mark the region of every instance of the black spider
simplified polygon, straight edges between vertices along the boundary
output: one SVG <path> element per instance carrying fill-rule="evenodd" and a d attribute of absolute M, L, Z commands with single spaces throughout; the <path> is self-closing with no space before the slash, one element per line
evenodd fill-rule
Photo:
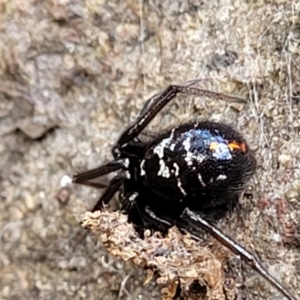
<path fill-rule="evenodd" d="M 111 151 L 115 159 L 97 168 L 73 176 L 73 182 L 99 188 L 104 188 L 102 184 L 90 180 L 118 170 L 120 172 L 113 178 L 92 211 L 100 210 L 108 204 L 117 191 L 122 190 L 121 208 L 141 234 L 145 228 L 166 232 L 171 226 L 176 225 L 183 231 L 192 233 L 195 239 L 200 228 L 204 229 L 239 256 L 290 300 L 296 300 L 281 284 L 268 273 L 253 255 L 218 229 L 213 222 L 221 218 L 236 206 L 246 183 L 253 174 L 256 167 L 256 161 L 243 136 L 227 125 L 210 122 L 204 122 L 196 121 L 180 125 L 167 132 L 154 136 L 148 141 L 142 141 L 140 135 L 143 130 L 162 108 L 179 93 L 211 97 L 229 102 L 246 103 L 242 99 L 192 87 L 198 80 L 194 80 L 183 86 L 171 85 L 165 91 L 150 98 L 145 105 L 136 121 L 125 130 Z"/>

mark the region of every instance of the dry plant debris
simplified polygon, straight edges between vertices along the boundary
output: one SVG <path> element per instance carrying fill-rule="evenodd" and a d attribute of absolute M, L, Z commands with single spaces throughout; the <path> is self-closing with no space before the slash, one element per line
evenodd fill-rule
<path fill-rule="evenodd" d="M 189 297 L 189 289 L 196 280 L 202 285 L 206 285 L 207 289 L 206 299 L 225 299 L 224 288 L 224 282 L 223 263 L 226 259 L 226 252 L 214 253 L 207 247 L 203 246 L 191 238 L 189 234 L 181 234 L 177 228 L 173 226 L 164 238 L 160 233 L 149 234 L 146 230 L 144 239 L 141 239 L 132 226 L 127 220 L 127 216 L 119 212 L 97 211 L 93 213 L 87 212 L 83 218 L 82 226 L 91 230 L 103 244 L 109 253 L 125 261 L 133 263 L 148 270 L 148 275 L 144 283 L 145 285 L 152 279 L 154 272 L 159 274 L 156 283 L 167 286 L 162 289 L 162 299 L 166 300 L 174 297 L 179 284 L 183 294 Z"/>

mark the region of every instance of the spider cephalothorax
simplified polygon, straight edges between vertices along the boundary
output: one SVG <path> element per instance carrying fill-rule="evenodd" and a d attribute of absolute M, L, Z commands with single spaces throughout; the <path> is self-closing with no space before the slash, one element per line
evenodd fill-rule
<path fill-rule="evenodd" d="M 91 180 L 112 172 L 119 171 L 111 181 L 92 211 L 100 210 L 108 204 L 117 191 L 122 190 L 120 207 L 141 234 L 147 228 L 165 232 L 171 226 L 176 225 L 183 231 L 191 232 L 196 239 L 199 228 L 204 229 L 242 258 L 285 295 L 289 299 L 296 299 L 267 273 L 254 256 L 234 241 L 225 235 L 210 222 L 220 219 L 230 210 L 235 207 L 246 183 L 254 173 L 256 166 L 256 161 L 253 154 L 242 135 L 228 125 L 211 122 L 204 122 L 196 121 L 181 125 L 144 141 L 139 136 L 143 130 L 162 108 L 179 93 L 212 97 L 229 102 L 246 103 L 242 99 L 191 87 L 197 81 L 193 81 L 183 86 L 171 85 L 163 92 L 150 98 L 145 105 L 136 121 L 124 131 L 112 150 L 114 160 L 95 169 L 82 173 L 73 175 L 73 182 L 95 187 L 104 187 Z"/>

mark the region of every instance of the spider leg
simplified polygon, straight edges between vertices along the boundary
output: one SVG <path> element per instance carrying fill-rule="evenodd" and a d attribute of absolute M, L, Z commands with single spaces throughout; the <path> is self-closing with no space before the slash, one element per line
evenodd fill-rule
<path fill-rule="evenodd" d="M 209 223 L 198 214 L 192 211 L 188 207 L 182 212 L 181 218 L 187 222 L 191 222 L 194 223 L 194 226 L 199 226 L 199 225 L 209 233 L 217 240 L 232 251 L 232 252 L 241 257 L 243 261 L 247 263 L 251 268 L 257 272 L 263 277 L 274 287 L 290 300 L 298 300 L 294 296 L 290 294 L 288 290 L 283 287 L 276 279 L 271 276 L 261 264 L 254 256 L 254 255 L 226 235 L 222 233 L 223 232 L 213 225 Z"/>
<path fill-rule="evenodd" d="M 145 106 L 142 110 L 142 112 L 135 122 L 125 130 L 126 131 L 122 134 L 117 143 L 117 147 L 120 148 L 125 147 L 129 141 L 136 137 L 143 130 L 162 108 L 172 100 L 179 93 L 190 95 L 203 96 L 214 98 L 228 102 L 233 102 L 246 104 L 245 100 L 237 97 L 229 96 L 207 90 L 181 85 L 171 85 L 159 95 L 155 95 L 146 102 L 151 103 Z"/>
<path fill-rule="evenodd" d="M 133 192 L 128 192 L 121 202 L 121 211 L 128 215 L 129 220 L 131 221 L 140 235 L 143 236 L 144 233 L 142 229 L 147 227 L 145 218 L 140 209 L 136 201 L 139 196 L 139 193 L 135 191 L 131 191 Z M 139 224 L 141 225 L 136 225 Z"/>
<path fill-rule="evenodd" d="M 170 226 L 174 225 L 172 221 L 167 218 L 161 218 L 156 215 L 147 205 L 145 208 L 145 210 L 146 214 L 151 218 L 151 222 L 152 224 L 157 226 L 163 224 L 167 226 L 168 227 L 172 227 Z"/>
<path fill-rule="evenodd" d="M 167 229 L 175 225 L 183 232 L 188 233 L 192 236 L 195 240 L 202 241 L 200 237 L 199 236 L 199 229 L 197 228 L 191 228 L 190 224 L 182 219 L 179 221 L 180 220 L 175 220 L 164 216 L 162 217 L 157 216 L 155 212 L 153 212 L 147 205 L 145 208 L 146 215 L 147 214 L 150 218 L 147 219 L 150 220 L 152 224 L 157 226 L 158 228 L 162 226 L 160 225 L 163 224 L 167 226 Z"/>
<path fill-rule="evenodd" d="M 94 169 L 88 170 L 88 171 L 76 174 L 76 172 L 73 176 L 72 181 L 73 183 L 77 183 L 85 185 L 97 187 L 94 183 L 89 182 L 88 180 L 96 178 L 112 172 L 123 168 L 127 166 L 128 164 L 128 160 L 126 159 L 117 159 L 119 160 L 114 160 L 106 164 L 101 166 Z"/>
<path fill-rule="evenodd" d="M 121 172 L 117 175 L 110 181 L 108 186 L 100 198 L 97 202 L 95 206 L 93 207 L 92 212 L 103 209 L 110 201 L 114 195 L 120 188 L 124 181 L 127 177 L 127 172 L 123 171 L 125 172 Z"/>
<path fill-rule="evenodd" d="M 139 115 L 143 115 L 144 113 L 150 109 L 151 109 L 152 105 L 156 103 L 157 99 L 158 101 L 162 93 L 159 93 L 153 96 L 149 99 L 147 100 L 139 114 Z M 199 82 L 203 80 L 199 79 L 195 79 L 197 80 L 192 80 L 185 83 L 183 86 L 188 87 L 194 85 Z"/>
<path fill-rule="evenodd" d="M 139 195 L 138 193 L 134 191 L 135 192 L 130 192 L 126 195 L 124 199 L 122 199 L 121 206 L 121 211 L 123 211 L 127 213 L 129 213 L 129 212 L 136 203 L 136 199 Z"/>
<path fill-rule="evenodd" d="M 104 189 L 108 187 L 108 185 L 104 183 L 98 182 L 100 183 L 96 182 L 87 181 L 79 183 L 86 186 L 97 188 L 100 189 Z"/>
<path fill-rule="evenodd" d="M 162 224 L 166 225 L 165 229 L 170 227 L 173 225 L 169 222 L 161 219 L 156 216 L 148 207 L 144 208 L 141 209 L 137 203 L 137 198 L 139 195 L 139 193 L 135 191 L 133 192 L 129 192 L 122 201 L 121 206 L 121 211 L 125 212 L 129 216 L 129 220 L 134 214 L 137 214 L 138 218 L 138 223 L 142 222 L 141 223 L 141 227 L 136 223 L 137 219 L 132 223 L 136 226 L 137 231 L 143 236 L 143 230 L 140 229 L 143 228 L 143 229 L 147 228 L 149 229 L 154 227 L 158 229 L 162 229 Z M 134 210 L 135 212 L 132 211 Z"/>

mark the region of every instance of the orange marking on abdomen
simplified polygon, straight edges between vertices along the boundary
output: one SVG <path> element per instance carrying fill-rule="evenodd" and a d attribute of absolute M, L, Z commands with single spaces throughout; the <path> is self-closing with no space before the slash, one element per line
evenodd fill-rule
<path fill-rule="evenodd" d="M 232 150 L 240 150 L 245 153 L 247 151 L 247 147 L 245 143 L 238 143 L 234 141 L 230 143 L 229 142 L 228 147 Z"/>

